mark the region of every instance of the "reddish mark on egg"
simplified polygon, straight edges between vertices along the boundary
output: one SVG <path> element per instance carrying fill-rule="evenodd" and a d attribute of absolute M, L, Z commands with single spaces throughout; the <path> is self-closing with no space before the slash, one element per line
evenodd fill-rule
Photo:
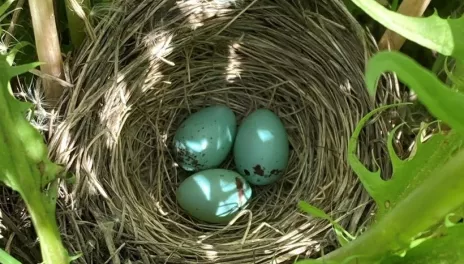
<path fill-rule="evenodd" d="M 236 177 L 235 179 L 236 185 L 237 191 L 238 189 L 238 194 L 240 206 L 242 206 L 244 203 L 243 198 L 244 200 L 244 195 L 243 182 L 239 179 L 241 178 Z"/>

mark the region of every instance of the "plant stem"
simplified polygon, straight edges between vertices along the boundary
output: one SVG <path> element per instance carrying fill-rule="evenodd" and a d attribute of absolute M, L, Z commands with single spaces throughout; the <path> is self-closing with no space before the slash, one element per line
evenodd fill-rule
<path fill-rule="evenodd" d="M 86 25 L 84 21 L 77 13 L 72 6 L 71 1 L 73 1 L 83 10 L 85 15 L 88 15 L 88 11 L 90 10 L 91 5 L 90 0 L 65 0 L 69 31 L 70 31 L 71 41 L 74 47 L 75 48 L 79 48 L 84 40 L 86 36 L 86 32 L 85 31 Z"/>
<path fill-rule="evenodd" d="M 363 259 L 353 259 L 350 263 L 372 263 L 371 259 L 378 259 L 388 253 L 403 249 L 403 246 L 408 244 L 415 236 L 431 227 L 441 220 L 449 213 L 460 206 L 464 203 L 464 177 L 462 177 L 462 171 L 464 171 L 464 150 L 461 150 L 442 167 L 438 168 L 431 172 L 431 176 L 419 186 L 408 196 L 403 200 L 389 213 L 375 224 L 365 233 L 352 242 L 341 248 L 332 252 L 321 258 L 322 264 L 325 261 L 342 261 L 351 256 L 368 256 L 371 260 Z"/>
<path fill-rule="evenodd" d="M 17 3 L 13 16 L 10 22 L 10 24 L 8 30 L 7 29 L 8 34 L 5 34 L 5 41 L 4 39 L 5 46 L 9 47 L 10 42 L 14 34 L 15 27 L 19 18 L 19 16 L 23 8 L 25 1 L 26 0 L 19 0 Z"/>
<path fill-rule="evenodd" d="M 454 88 L 461 92 L 464 92 L 464 61 L 459 59 L 456 59 L 455 63 L 455 67 L 453 73 L 452 73 L 454 81 L 455 81 Z"/>
<path fill-rule="evenodd" d="M 57 78 L 62 79 L 63 75 L 62 64 L 62 60 L 60 46 L 54 12 L 53 0 L 29 0 L 29 4 L 34 32 L 36 47 L 39 61 L 45 64 L 41 65 L 41 70 L 45 73 Z M 61 85 L 57 82 L 45 79 L 43 79 L 45 97 L 53 105 L 55 105 L 62 94 L 63 91 Z"/>
<path fill-rule="evenodd" d="M 42 196 L 35 197 L 31 197 L 31 195 L 21 195 L 25 198 L 29 198 L 26 203 L 39 239 L 43 261 L 46 264 L 69 264 L 69 256 L 67 250 L 63 247 L 59 231 L 55 217 L 55 214 L 47 210 L 45 201 Z"/>

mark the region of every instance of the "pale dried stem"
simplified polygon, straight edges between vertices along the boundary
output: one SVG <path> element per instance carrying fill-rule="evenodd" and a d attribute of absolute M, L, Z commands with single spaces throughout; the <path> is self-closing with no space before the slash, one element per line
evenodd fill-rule
<path fill-rule="evenodd" d="M 429 4 L 430 4 L 431 0 L 404 0 L 401 4 L 398 9 L 398 13 L 408 16 L 417 17 L 421 17 L 424 13 Z M 379 48 L 382 50 L 400 50 L 404 44 L 406 40 L 406 38 L 391 30 L 387 29 L 379 42 Z"/>
<path fill-rule="evenodd" d="M 61 79 L 63 78 L 63 65 L 55 17 L 53 2 L 53 0 L 29 0 L 32 21 L 34 32 L 36 48 L 39 61 L 42 62 L 41 69 L 44 73 Z M 63 88 L 60 84 L 49 79 L 43 79 L 43 86 L 45 99 L 49 105 L 55 105 L 62 94 Z"/>

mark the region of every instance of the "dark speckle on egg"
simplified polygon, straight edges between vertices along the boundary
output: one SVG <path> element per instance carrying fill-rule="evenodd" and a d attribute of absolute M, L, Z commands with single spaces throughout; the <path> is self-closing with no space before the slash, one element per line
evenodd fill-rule
<path fill-rule="evenodd" d="M 250 172 L 249 171 L 245 169 L 244 172 L 248 177 L 250 174 Z"/>
<path fill-rule="evenodd" d="M 265 172 L 264 173 L 264 168 L 260 167 L 262 166 L 258 164 L 254 167 L 253 166 L 254 174 L 261 176 L 264 176 Z"/>
<path fill-rule="evenodd" d="M 284 170 L 287 165 L 289 156 L 288 153 L 289 145 L 287 132 L 283 123 L 277 115 L 268 109 L 261 108 L 251 113 L 242 120 L 234 143 L 234 161 L 238 168 L 241 166 L 241 170 L 243 174 L 251 184 L 262 185 L 270 184 L 277 180 L 281 174 L 278 170 Z M 250 176 L 243 172 L 245 168 L 249 170 Z M 276 170 L 271 173 L 274 168 Z"/>
<path fill-rule="evenodd" d="M 176 154 L 176 155 L 179 159 L 184 161 L 185 164 L 190 166 L 193 167 L 194 170 L 196 170 L 200 169 L 200 165 L 197 159 L 197 155 L 194 154 L 189 152 L 185 149 L 181 148 L 178 148 Z"/>
<path fill-rule="evenodd" d="M 219 166 L 225 160 L 233 145 L 230 135 L 235 139 L 236 129 L 236 120 L 235 115 L 231 109 L 224 105 L 216 105 L 218 106 L 207 107 L 192 114 L 180 125 L 175 134 L 174 138 L 174 142 L 176 142 L 175 149 L 179 148 L 183 148 L 182 153 L 178 153 L 176 158 L 179 166 L 188 171 L 192 171 Z M 220 144 L 223 147 L 218 149 L 216 146 Z M 198 159 L 194 162 L 190 159 Z M 200 145 L 202 150 L 198 151 Z M 197 153 L 197 157 L 193 156 Z"/>

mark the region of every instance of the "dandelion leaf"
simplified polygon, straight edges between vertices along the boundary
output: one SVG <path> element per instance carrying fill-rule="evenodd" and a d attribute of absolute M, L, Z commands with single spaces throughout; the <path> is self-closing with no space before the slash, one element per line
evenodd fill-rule
<path fill-rule="evenodd" d="M 367 169 L 361 162 L 356 155 L 357 141 L 359 135 L 365 123 L 376 113 L 391 106 L 387 106 L 376 109 L 364 117 L 358 125 L 353 134 L 349 144 L 349 163 L 359 178 L 365 188 L 377 204 L 376 220 L 382 217 L 426 179 L 434 169 L 444 163 L 458 150 L 462 148 L 464 142 L 464 138 L 459 134 L 453 131 L 445 133 L 441 132 L 433 135 L 425 141 L 420 140 L 420 136 L 417 137 L 414 151 L 407 159 L 401 160 L 394 151 L 392 142 L 395 132 L 398 127 L 391 132 L 388 137 L 388 150 L 393 169 L 393 174 L 389 180 L 385 180 L 381 179 L 379 170 L 373 172 Z"/>

